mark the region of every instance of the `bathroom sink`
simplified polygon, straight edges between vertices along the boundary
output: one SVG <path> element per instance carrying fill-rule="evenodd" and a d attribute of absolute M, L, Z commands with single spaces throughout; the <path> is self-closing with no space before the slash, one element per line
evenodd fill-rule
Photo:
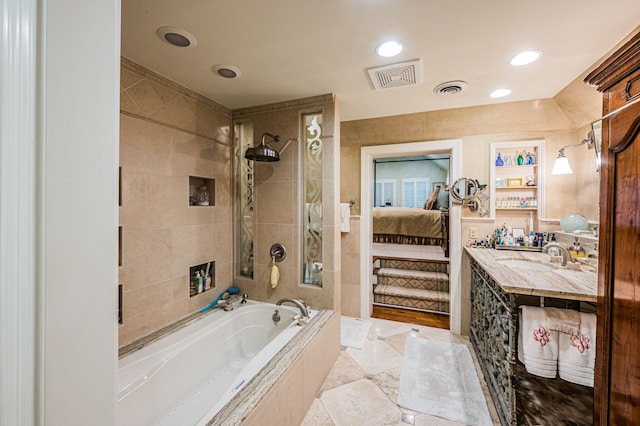
<path fill-rule="evenodd" d="M 520 259 L 513 259 L 509 258 L 507 259 L 497 259 L 496 261 L 506 266 L 516 269 L 522 269 L 536 271 L 550 271 L 554 269 L 552 266 L 537 262 Z"/>

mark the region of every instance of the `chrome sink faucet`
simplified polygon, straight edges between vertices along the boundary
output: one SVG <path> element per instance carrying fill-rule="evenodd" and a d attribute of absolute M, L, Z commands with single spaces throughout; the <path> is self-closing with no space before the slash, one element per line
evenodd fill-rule
<path fill-rule="evenodd" d="M 295 305 L 300 309 L 302 317 L 305 318 L 309 318 L 309 312 L 307 307 L 304 302 L 298 299 L 290 298 L 282 298 L 276 302 L 276 305 L 279 306 L 286 302 L 287 302 L 291 303 Z"/>
<path fill-rule="evenodd" d="M 547 252 L 549 248 L 557 248 L 560 252 L 562 256 L 562 266 L 566 266 L 569 259 L 572 263 L 577 261 L 572 257 L 571 256 L 569 252 L 566 248 L 555 242 L 552 242 L 547 244 L 543 247 Z"/>

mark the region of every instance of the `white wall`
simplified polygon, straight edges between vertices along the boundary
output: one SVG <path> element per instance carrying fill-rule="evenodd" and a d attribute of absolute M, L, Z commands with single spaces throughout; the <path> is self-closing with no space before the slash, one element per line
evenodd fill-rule
<path fill-rule="evenodd" d="M 45 0 L 44 14 L 44 102 L 43 106 L 44 170 L 44 231 L 39 235 L 44 246 L 44 380 L 44 417 L 47 425 L 115 425 L 115 399 L 117 352 L 117 200 L 120 27 L 120 0 Z"/>

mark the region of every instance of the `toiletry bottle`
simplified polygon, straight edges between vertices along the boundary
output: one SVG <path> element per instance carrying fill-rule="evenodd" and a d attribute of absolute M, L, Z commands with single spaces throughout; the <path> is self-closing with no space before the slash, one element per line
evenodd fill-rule
<path fill-rule="evenodd" d="M 198 289 L 198 293 L 202 293 L 203 291 L 203 280 L 200 274 L 200 271 L 196 271 L 196 278 Z"/>
<path fill-rule="evenodd" d="M 576 238 L 575 236 L 575 240 L 573 245 L 568 248 L 569 254 L 574 258 L 582 258 L 586 257 L 586 252 L 582 246 L 581 246 L 577 236 Z"/>

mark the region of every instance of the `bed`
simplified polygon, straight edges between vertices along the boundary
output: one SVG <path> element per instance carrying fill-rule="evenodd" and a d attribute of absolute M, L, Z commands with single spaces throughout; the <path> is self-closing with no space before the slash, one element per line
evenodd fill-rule
<path fill-rule="evenodd" d="M 373 209 L 373 242 L 420 245 L 440 245 L 448 257 L 448 210 L 429 210 L 421 208 L 377 207 Z"/>

